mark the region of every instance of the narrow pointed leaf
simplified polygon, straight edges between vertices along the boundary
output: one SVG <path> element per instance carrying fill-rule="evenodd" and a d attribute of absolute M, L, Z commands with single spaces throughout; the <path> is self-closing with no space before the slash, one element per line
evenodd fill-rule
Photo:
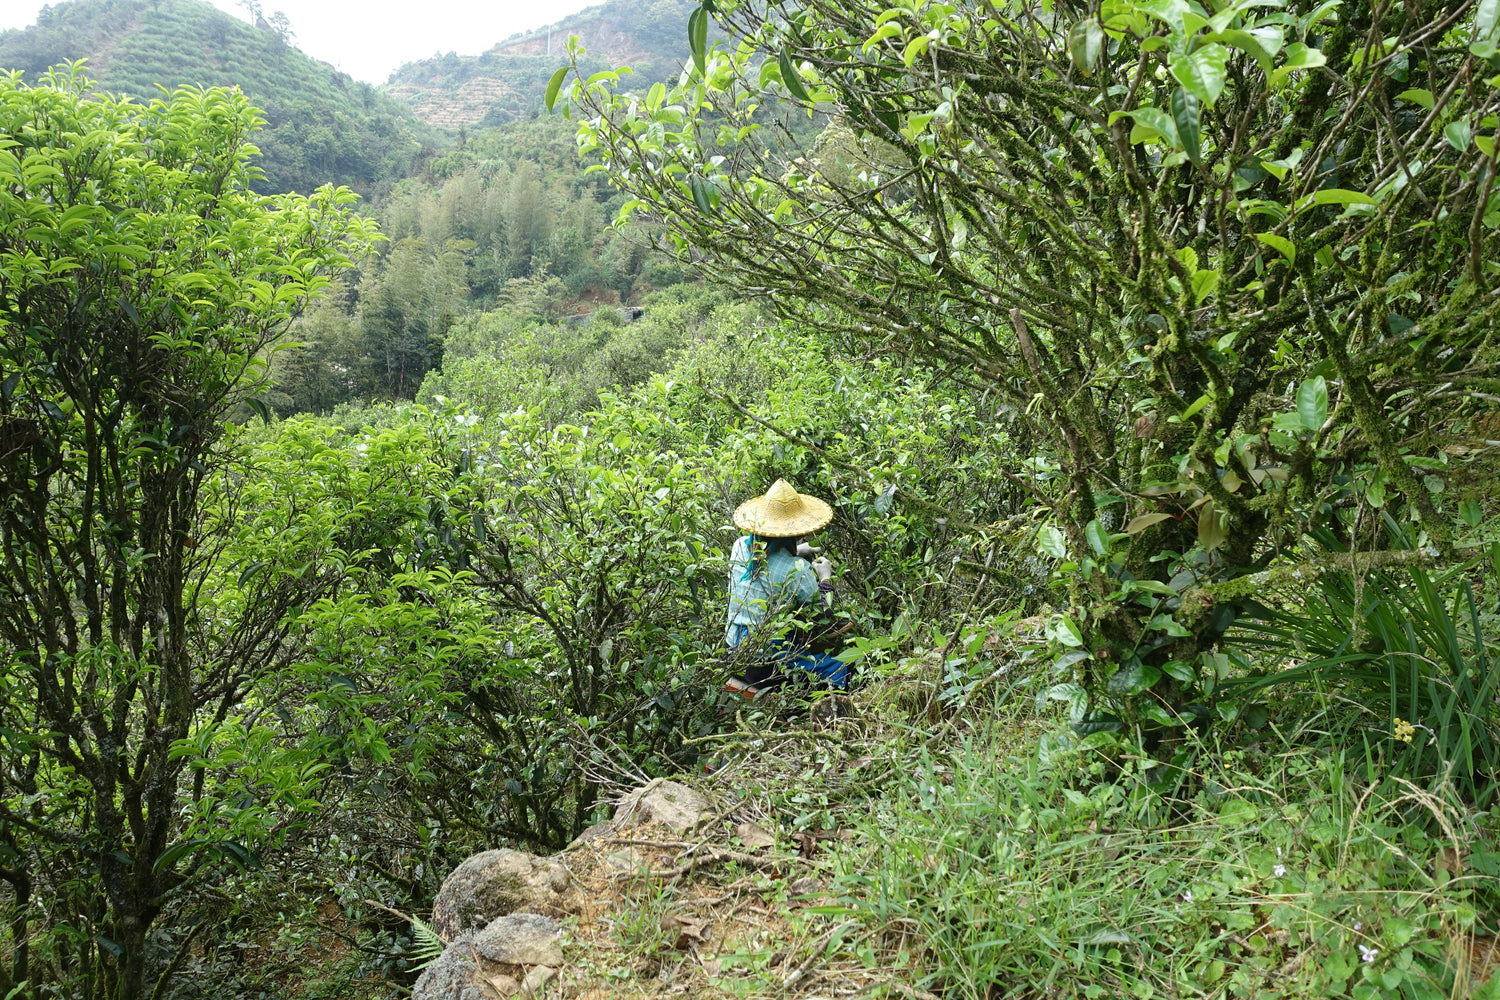
<path fill-rule="evenodd" d="M 706 75 L 706 46 L 708 13 L 701 7 L 690 13 L 688 21 L 688 32 L 690 49 L 695 67 L 700 75 Z"/>
<path fill-rule="evenodd" d="M 1198 96 L 1179 86 L 1174 92 L 1171 101 L 1174 121 L 1181 145 L 1189 160 L 1196 166 L 1202 166 L 1200 126 L 1200 102 Z"/>
<path fill-rule="evenodd" d="M 783 50 L 779 56 L 779 64 L 783 82 L 792 96 L 801 101 L 808 101 L 808 94 L 797 70 L 787 52 Z M 896 131 L 893 126 L 892 131 Z"/>

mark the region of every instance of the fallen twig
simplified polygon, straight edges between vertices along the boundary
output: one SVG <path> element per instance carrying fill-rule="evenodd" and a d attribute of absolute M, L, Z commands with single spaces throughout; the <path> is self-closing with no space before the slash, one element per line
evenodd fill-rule
<path fill-rule="evenodd" d="M 783 988 L 790 989 L 800 982 L 818 962 L 823 957 L 823 953 L 830 941 L 847 929 L 856 926 L 859 922 L 855 920 L 847 920 L 820 937 L 814 944 L 812 948 L 812 954 L 800 965 L 783 979 L 782 984 Z"/>
<path fill-rule="evenodd" d="M 695 853 L 689 860 L 674 868 L 650 872 L 649 876 L 655 878 L 676 879 L 688 874 L 700 866 L 711 863 L 735 862 L 750 867 L 775 869 L 789 866 L 799 859 L 787 858 L 762 858 L 734 851 L 712 849 Z"/>

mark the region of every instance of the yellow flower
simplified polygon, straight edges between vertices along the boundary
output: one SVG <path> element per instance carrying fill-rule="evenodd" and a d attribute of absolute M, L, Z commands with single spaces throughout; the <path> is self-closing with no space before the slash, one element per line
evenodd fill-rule
<path fill-rule="evenodd" d="M 1416 727 L 1411 723 L 1396 716 L 1394 720 L 1394 739 L 1408 744 L 1412 742 Z"/>

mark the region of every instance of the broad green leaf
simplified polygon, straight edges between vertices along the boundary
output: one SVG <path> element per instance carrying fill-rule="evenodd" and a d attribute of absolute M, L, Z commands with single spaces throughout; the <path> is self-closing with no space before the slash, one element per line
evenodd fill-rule
<path fill-rule="evenodd" d="M 1221 280 L 1221 276 L 1219 270 L 1199 270 L 1194 273 L 1192 281 L 1192 288 L 1194 305 L 1200 305 L 1206 298 L 1217 290 Z"/>
<path fill-rule="evenodd" d="M 695 174 L 690 177 L 689 184 L 694 203 L 701 214 L 712 217 L 715 213 L 709 193 L 707 184 L 701 176 Z"/>
<path fill-rule="evenodd" d="M 544 103 L 550 114 L 554 109 L 559 90 L 569 71 L 570 66 L 563 66 L 554 72 L 550 79 L 544 95 Z"/>
<path fill-rule="evenodd" d="M 1396 95 L 1397 99 L 1411 102 L 1431 111 L 1434 106 L 1434 97 L 1430 90 L 1419 88 L 1410 88 Z"/>
<path fill-rule="evenodd" d="M 878 45 L 884 39 L 900 35 L 903 30 L 901 26 L 893 21 L 889 21 L 880 25 L 870 38 L 865 41 L 861 50 L 862 54 L 868 53 L 870 49 Z"/>
<path fill-rule="evenodd" d="M 903 61 L 906 67 L 910 68 L 914 65 L 916 60 L 924 54 L 930 45 L 932 39 L 927 35 L 920 35 L 908 42 L 903 52 Z"/>
<path fill-rule="evenodd" d="M 1176 621 L 1174 617 L 1168 614 L 1154 616 L 1148 624 L 1149 628 L 1161 631 L 1168 635 L 1175 637 L 1185 637 L 1191 635 L 1188 629 Z"/>
<path fill-rule="evenodd" d="M 1086 76 L 1091 76 L 1098 66 L 1102 56 L 1104 41 L 1104 32 L 1101 24 L 1096 18 L 1090 17 L 1076 23 L 1070 31 L 1068 39 L 1068 47 L 1070 58 L 1074 66 Z"/>
<path fill-rule="evenodd" d="M 1163 675 L 1160 667 L 1142 664 L 1137 661 L 1131 665 L 1123 667 L 1112 676 L 1107 685 L 1108 693 L 1115 697 L 1132 697 L 1138 695 L 1158 682 Z"/>
<path fill-rule="evenodd" d="M 1049 640 L 1057 644 L 1076 648 L 1085 645 L 1081 632 L 1076 624 L 1067 615 L 1058 615 L 1047 626 L 1046 633 Z"/>
<path fill-rule="evenodd" d="M 1180 143 L 1190 162 L 1197 166 L 1202 166 L 1200 123 L 1200 99 L 1183 87 L 1178 87 L 1173 92 L 1171 102 L 1173 117 Z"/>
<path fill-rule="evenodd" d="M 1165 674 L 1182 683 L 1191 683 L 1197 679 L 1196 672 L 1191 664 L 1175 660 L 1162 665 L 1162 670 Z"/>
<path fill-rule="evenodd" d="M 1218 32 L 1214 38 L 1226 45 L 1239 50 L 1255 60 L 1268 78 L 1274 66 L 1274 55 L 1279 51 L 1281 39 L 1280 30 L 1276 29 L 1275 48 L 1268 48 L 1268 39 L 1263 39 L 1253 32 L 1235 29 Z"/>
<path fill-rule="evenodd" d="M 1323 0 L 1325 1 L 1303 20 L 1300 26 L 1303 37 L 1311 36 L 1320 22 L 1334 13 L 1337 8 L 1342 5 L 1342 0 Z"/>
<path fill-rule="evenodd" d="M 1283 255 L 1291 264 L 1295 265 L 1296 259 L 1296 249 L 1294 244 L 1286 238 L 1271 233 L 1256 233 L 1255 238 L 1262 243 L 1275 249 Z"/>
<path fill-rule="evenodd" d="M 1469 122 L 1460 120 L 1451 123 L 1444 128 L 1444 137 L 1451 146 L 1460 152 L 1466 152 L 1472 142 L 1472 129 Z"/>
<path fill-rule="evenodd" d="M 1137 6 L 1141 10 L 1163 21 L 1175 29 L 1182 30 L 1184 16 L 1189 10 L 1188 0 L 1143 0 Z"/>
<path fill-rule="evenodd" d="M 1108 534 L 1098 519 L 1092 519 L 1085 527 L 1085 535 L 1090 547 L 1096 555 L 1101 557 L 1107 555 L 1109 548 L 1109 541 Z"/>
<path fill-rule="evenodd" d="M 1125 530 L 1127 534 L 1136 534 L 1155 524 L 1171 519 L 1172 515 L 1158 512 L 1139 515 L 1126 524 Z"/>
<path fill-rule="evenodd" d="M 1198 523 L 1199 542 L 1205 551 L 1212 551 L 1224 545 L 1227 540 L 1227 533 L 1222 514 L 1218 509 L 1214 500 L 1208 498 L 1199 510 Z"/>
<path fill-rule="evenodd" d="M 1491 136 L 1474 136 L 1473 141 L 1475 146 L 1485 157 L 1492 157 L 1494 154 L 1494 147 L 1495 139 Z"/>
<path fill-rule="evenodd" d="M 1271 74 L 1270 85 L 1274 89 L 1293 72 L 1310 70 L 1325 65 L 1327 60 L 1322 51 L 1310 47 L 1298 41 L 1288 46 L 1286 61 Z"/>
<path fill-rule="evenodd" d="M 1262 160 L 1260 166 L 1279 181 L 1284 179 L 1285 175 L 1299 164 L 1305 155 L 1305 149 L 1298 147 L 1281 160 Z"/>
<path fill-rule="evenodd" d="M 1321 375 L 1301 383 L 1296 398 L 1297 411 L 1303 428 L 1309 432 L 1316 432 L 1326 422 L 1328 414 L 1329 398 L 1326 380 Z"/>
<path fill-rule="evenodd" d="M 1144 107 L 1125 113 L 1136 122 L 1136 128 L 1132 130 L 1131 142 L 1136 143 L 1158 137 L 1164 138 L 1174 148 L 1181 147 L 1175 124 L 1170 116 L 1160 109 L 1153 107 Z M 1141 138 L 1136 136 L 1144 130 Z"/>
<path fill-rule="evenodd" d="M 1473 33 L 1471 41 L 1476 42 L 1493 40 L 1500 22 L 1500 0 L 1478 0 L 1475 9 Z"/>
<path fill-rule="evenodd" d="M 1208 43 L 1190 53 L 1173 53 L 1169 58 L 1169 66 L 1172 74 L 1184 88 L 1204 104 L 1211 108 L 1224 87 L 1227 77 L 1226 69 L 1229 50 L 1219 43 Z"/>
<path fill-rule="evenodd" d="M 1051 557 L 1060 559 L 1067 556 L 1067 544 L 1063 532 L 1053 525 L 1045 525 L 1039 530 L 1037 542 L 1038 547 L 1042 553 Z"/>

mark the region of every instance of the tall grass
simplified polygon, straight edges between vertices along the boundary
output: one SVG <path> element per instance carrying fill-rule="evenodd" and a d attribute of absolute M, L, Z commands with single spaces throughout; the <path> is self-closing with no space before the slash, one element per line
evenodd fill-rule
<path fill-rule="evenodd" d="M 994 1000 L 1001 997 L 1405 997 L 1409 1000 L 1469 995 L 1468 941 L 1496 918 L 1495 879 L 1442 861 L 1459 858 L 1484 833 L 1447 789 L 1392 781 L 1368 787 L 1347 755 L 1286 747 L 1278 754 L 1253 757 L 1234 749 L 1198 747 L 1199 796 L 1191 800 L 1162 801 L 1136 760 L 1103 755 L 1089 743 L 1049 741 L 1048 753 L 1012 750 L 1003 739 L 974 737 L 941 756 L 923 752 L 905 778 L 855 823 L 864 849 L 841 854 L 835 890 L 884 945 L 888 967 L 909 969 L 911 985 L 951 1000 Z"/>
<path fill-rule="evenodd" d="M 1332 695 L 1360 709 L 1344 733 L 1349 743 L 1368 746 L 1396 772 L 1414 781 L 1451 780 L 1466 798 L 1480 805 L 1491 804 L 1500 785 L 1500 736 L 1496 730 L 1496 700 L 1500 671 L 1491 642 L 1500 619 L 1500 547 L 1496 545 L 1488 557 L 1436 576 L 1426 569 L 1378 570 L 1359 576 L 1346 572 L 1326 572 L 1311 590 L 1240 629 L 1233 638 L 1265 669 L 1225 686 L 1224 693 L 1241 699 L 1275 686 L 1306 688 Z M 1482 583 L 1483 608 L 1474 583 Z"/>

